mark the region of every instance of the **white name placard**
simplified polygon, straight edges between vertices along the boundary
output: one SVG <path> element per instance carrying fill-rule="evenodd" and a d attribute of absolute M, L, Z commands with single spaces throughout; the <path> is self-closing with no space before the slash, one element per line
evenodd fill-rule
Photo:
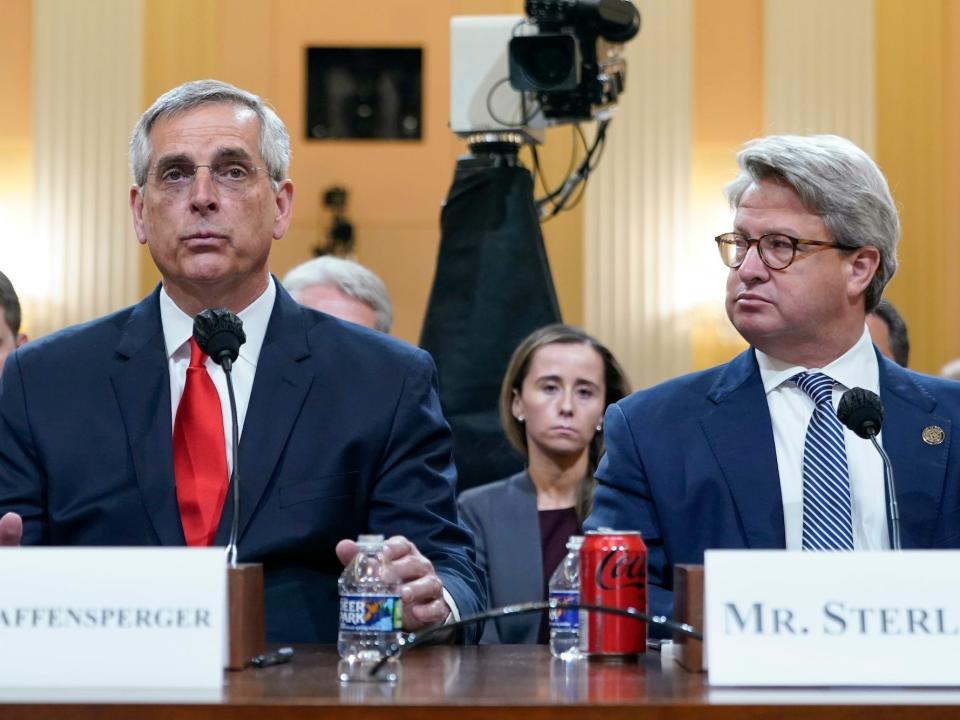
<path fill-rule="evenodd" d="M 1 548 L 0 553 L 0 688 L 219 688 L 223 682 L 226 593 L 226 567 L 222 548 Z"/>
<path fill-rule="evenodd" d="M 707 551 L 705 555 L 705 649 L 711 686 L 960 686 L 960 551 L 922 551 L 829 553 L 772 551 Z"/>

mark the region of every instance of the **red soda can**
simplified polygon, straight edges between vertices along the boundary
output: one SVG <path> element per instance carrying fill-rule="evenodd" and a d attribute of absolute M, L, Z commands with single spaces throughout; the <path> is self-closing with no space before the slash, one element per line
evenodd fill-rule
<path fill-rule="evenodd" d="M 624 609 L 631 608 L 643 612 L 647 611 L 646 577 L 647 573 L 647 550 L 639 531 L 614 531 L 605 529 L 598 531 L 587 531 L 580 553 L 580 601 L 584 604 L 609 606 Z M 646 651 L 646 624 L 630 617 L 595 611 L 582 611 L 580 619 L 580 650 L 585 654 L 598 657 L 640 654 Z"/>

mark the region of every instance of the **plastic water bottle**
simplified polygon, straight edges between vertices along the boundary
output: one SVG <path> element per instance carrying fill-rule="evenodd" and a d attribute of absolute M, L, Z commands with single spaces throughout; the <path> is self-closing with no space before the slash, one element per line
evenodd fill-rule
<path fill-rule="evenodd" d="M 551 577 L 549 584 L 549 599 L 562 603 L 579 603 L 580 582 L 579 577 L 579 554 L 584 538 L 580 536 L 571 536 L 566 546 L 568 552 Z M 552 656 L 564 659 L 574 659 L 580 656 L 579 649 L 579 622 L 578 611 L 571 609 L 549 610 L 550 630 L 550 648 Z"/>
<path fill-rule="evenodd" d="M 383 535 L 359 535 L 357 542 L 360 550 L 343 572 L 338 582 L 340 603 L 338 649 L 340 657 L 349 662 L 367 666 L 380 660 L 391 645 L 399 641 L 402 634 L 402 604 L 398 585 L 389 582 L 384 578 Z"/>

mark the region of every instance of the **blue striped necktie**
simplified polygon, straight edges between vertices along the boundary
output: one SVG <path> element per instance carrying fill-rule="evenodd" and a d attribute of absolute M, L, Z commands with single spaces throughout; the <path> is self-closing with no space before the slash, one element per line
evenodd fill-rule
<path fill-rule="evenodd" d="M 815 408 L 807 429 L 803 457 L 803 513 L 802 550 L 853 550 L 851 498 L 850 485 L 843 430 L 832 404 L 833 379 L 822 373 L 800 373 L 792 378 L 799 388 L 813 399 Z"/>

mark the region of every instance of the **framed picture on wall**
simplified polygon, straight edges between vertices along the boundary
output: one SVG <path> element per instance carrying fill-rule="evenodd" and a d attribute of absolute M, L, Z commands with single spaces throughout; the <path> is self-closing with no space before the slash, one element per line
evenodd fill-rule
<path fill-rule="evenodd" d="M 422 136 L 422 48 L 308 47 L 307 51 L 306 138 L 316 140 L 368 139 L 373 140 L 420 140 Z"/>

